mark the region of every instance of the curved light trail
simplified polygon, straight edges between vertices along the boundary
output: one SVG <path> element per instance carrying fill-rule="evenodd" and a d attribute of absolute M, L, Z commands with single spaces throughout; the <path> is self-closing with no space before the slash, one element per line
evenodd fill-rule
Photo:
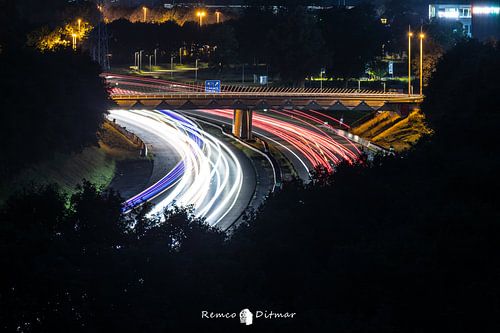
<path fill-rule="evenodd" d="M 136 110 L 122 111 L 110 111 L 110 115 L 118 121 L 122 121 L 133 124 L 161 139 L 164 144 L 172 147 L 181 157 L 181 161 L 170 170 L 165 171 L 166 175 L 157 182 L 140 193 L 129 199 L 124 203 L 124 210 L 128 211 L 146 201 L 150 201 L 154 204 L 151 214 L 156 214 L 173 205 L 193 207 L 196 216 L 205 218 L 209 224 L 216 225 L 232 210 L 241 191 L 243 180 L 242 168 L 238 159 L 230 149 L 216 138 L 198 127 L 194 122 L 179 114 L 171 111 L 154 111 Z"/>
<path fill-rule="evenodd" d="M 356 145 L 346 138 L 345 143 L 341 143 L 312 123 L 325 124 L 319 118 L 300 111 L 279 111 L 275 110 L 274 113 L 282 118 L 286 117 L 291 119 L 284 120 L 276 117 L 259 113 L 254 113 L 253 118 L 253 126 L 257 134 L 283 147 L 293 154 L 299 161 L 302 167 L 308 171 L 319 165 L 324 167 L 327 171 L 333 171 L 334 166 L 343 161 L 352 164 L 358 161 L 360 151 Z M 217 109 L 204 109 L 199 111 L 203 114 L 212 115 L 228 119 L 232 119 L 233 115 L 233 110 Z M 259 131 L 264 131 L 288 143 L 296 152 L 296 153 L 272 138 Z"/>

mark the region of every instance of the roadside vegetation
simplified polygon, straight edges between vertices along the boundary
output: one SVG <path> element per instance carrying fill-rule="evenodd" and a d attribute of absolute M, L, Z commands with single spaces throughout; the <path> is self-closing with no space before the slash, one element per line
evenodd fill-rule
<path fill-rule="evenodd" d="M 385 111 L 377 113 L 374 117 L 351 130 L 353 134 L 358 135 L 369 140 L 374 143 L 387 149 L 393 148 L 396 152 L 401 152 L 409 149 L 414 145 L 422 138 L 432 134 L 432 130 L 428 126 L 426 122 L 425 117 L 421 110 L 415 110 L 405 117 L 401 116 L 395 112 Z"/>

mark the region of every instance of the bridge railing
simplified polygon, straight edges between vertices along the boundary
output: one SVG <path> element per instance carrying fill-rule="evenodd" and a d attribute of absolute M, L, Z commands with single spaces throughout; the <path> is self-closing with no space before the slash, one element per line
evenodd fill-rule
<path fill-rule="evenodd" d="M 317 93 L 279 92 L 257 92 L 253 93 L 243 92 L 202 93 L 200 92 L 170 92 L 166 93 L 149 93 L 127 94 L 111 94 L 112 98 L 116 100 L 130 100 L 151 99 L 155 100 L 180 99 L 222 99 L 226 98 L 235 99 L 250 99 L 281 98 L 285 99 L 289 98 L 298 99 L 296 98 L 309 99 L 331 99 L 354 100 L 366 100 L 389 101 L 417 102 L 422 100 L 422 96 L 418 95 L 397 94 L 359 93 L 351 93 L 347 92 L 335 93 Z"/>

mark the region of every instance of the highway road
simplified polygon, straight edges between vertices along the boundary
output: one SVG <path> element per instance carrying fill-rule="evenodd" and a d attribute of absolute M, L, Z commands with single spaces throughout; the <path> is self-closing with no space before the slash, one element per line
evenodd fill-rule
<path fill-rule="evenodd" d="M 335 166 L 343 161 L 350 164 L 356 163 L 361 152 L 359 146 L 341 135 L 337 134 L 334 127 L 325 121 L 329 120 L 331 124 L 337 120 L 321 113 L 313 114 L 295 110 L 285 111 L 271 110 L 267 112 L 253 112 L 253 133 L 281 151 L 293 165 L 298 176 L 305 181 L 310 181 L 310 172 L 315 166 L 320 165 L 332 172 Z M 179 111 L 185 114 L 204 118 L 230 127 L 232 123 L 233 110 L 199 109 L 197 110 L 185 110 Z"/>
<path fill-rule="evenodd" d="M 201 128 L 193 121 L 173 111 L 119 110 L 112 110 L 109 117 L 115 119 L 117 123 L 126 127 L 144 140 L 146 144 L 154 143 L 152 148 L 156 156 L 153 172 L 153 177 L 149 185 L 140 193 L 128 199 L 124 204 L 124 211 L 129 210 L 145 201 L 150 201 L 154 205 L 151 214 L 161 213 L 165 208 L 170 207 L 174 203 L 179 206 L 192 206 L 196 216 L 205 218 L 209 224 L 226 229 L 242 214 L 251 199 L 255 185 L 254 171 L 248 166 L 248 162 L 241 163 L 242 155 L 235 154 L 234 149 Z"/>

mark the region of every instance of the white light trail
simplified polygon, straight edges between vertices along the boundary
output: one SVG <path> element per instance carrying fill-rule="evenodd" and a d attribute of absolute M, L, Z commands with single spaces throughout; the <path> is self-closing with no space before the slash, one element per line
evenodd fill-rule
<path fill-rule="evenodd" d="M 166 208 L 171 207 L 174 203 L 179 206 L 192 206 L 196 216 L 204 217 L 209 225 L 216 225 L 232 210 L 240 194 L 243 182 L 243 171 L 236 155 L 223 143 L 215 137 L 204 131 L 191 121 L 177 113 L 166 111 L 162 112 L 141 110 L 117 111 L 110 111 L 110 117 L 114 118 L 119 122 L 131 123 L 145 131 L 153 134 L 165 144 L 173 148 L 181 156 L 183 165 L 183 174 L 179 173 L 178 178 L 167 183 L 160 181 L 134 197 L 140 198 L 145 197 L 149 201 L 153 200 L 154 205 L 150 214 L 160 213 Z M 167 177 L 171 170 L 164 170 Z"/>

